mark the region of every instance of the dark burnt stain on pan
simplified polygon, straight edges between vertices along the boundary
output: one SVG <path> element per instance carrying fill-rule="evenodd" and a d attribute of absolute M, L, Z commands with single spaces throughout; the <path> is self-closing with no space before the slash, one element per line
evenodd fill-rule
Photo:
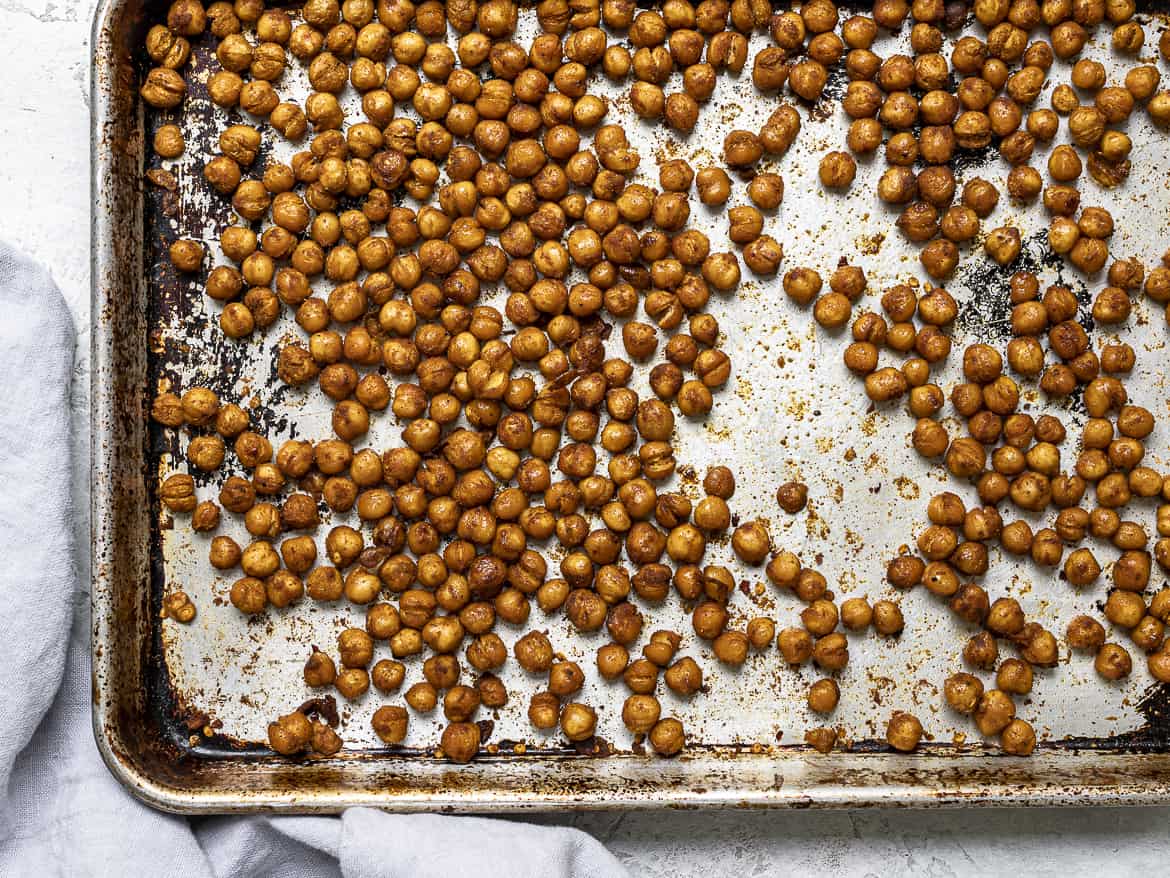
<path fill-rule="evenodd" d="M 1146 691 L 1135 707 L 1146 721 L 1140 728 L 1106 738 L 1070 737 L 1048 743 L 1055 749 L 1145 753 L 1163 753 L 1167 751 L 1170 740 L 1170 685 L 1154 683 Z"/>
<path fill-rule="evenodd" d="M 1007 342 L 1012 337 L 1011 324 L 1010 281 L 1013 274 L 1022 271 L 1033 273 L 1042 278 L 1054 276 L 1053 284 L 1066 287 L 1074 294 L 1079 304 L 1077 320 L 1091 337 L 1096 324 L 1091 313 L 1092 294 L 1084 276 L 1071 270 L 1063 258 L 1047 247 L 1047 229 L 1042 229 L 1022 239 L 1020 255 L 1008 266 L 1001 266 L 989 259 L 968 258 L 961 263 L 955 278 L 946 285 L 960 306 L 955 325 L 973 340 L 994 344 Z M 1078 386 L 1072 394 L 1062 400 L 1047 397 L 1046 407 L 1060 409 L 1070 413 L 1083 415 L 1082 387 Z M 1041 296 L 1046 287 L 1042 281 Z M 1030 387 L 1035 381 L 1025 381 Z"/>
<path fill-rule="evenodd" d="M 1055 274 L 1054 284 L 1066 287 L 1074 293 L 1080 306 L 1077 318 L 1088 334 L 1093 332 L 1095 325 L 1091 313 L 1091 292 L 1083 276 L 1070 271 L 1064 259 L 1047 247 L 1047 230 L 1043 229 L 1023 238 L 1019 256 L 1006 267 L 987 259 L 970 258 L 961 263 L 954 281 L 946 286 L 961 305 L 955 326 L 982 342 L 1005 342 L 1012 337 L 1009 292 L 1011 276 L 1018 272 L 1029 272 L 1041 277 Z"/>

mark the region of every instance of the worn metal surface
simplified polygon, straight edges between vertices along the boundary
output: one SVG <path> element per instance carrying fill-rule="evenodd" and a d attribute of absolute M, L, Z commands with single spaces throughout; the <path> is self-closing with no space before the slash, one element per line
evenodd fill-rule
<path fill-rule="evenodd" d="M 248 622 L 226 601 L 230 582 L 206 563 L 208 539 L 160 512 L 152 493 L 161 476 L 182 468 L 186 439 L 147 426 L 144 408 L 158 389 L 204 384 L 248 408 L 274 445 L 291 436 L 328 437 L 329 408 L 320 394 L 278 387 L 272 369 L 279 342 L 301 333 L 287 314 L 268 333 L 240 345 L 223 338 L 198 281 L 176 277 L 162 253 L 173 237 L 200 237 L 212 250 L 231 208 L 203 184 L 200 167 L 228 117 L 204 98 L 209 45 L 198 45 L 182 114 L 141 114 L 135 56 L 146 28 L 141 0 L 111 0 L 98 8 L 94 36 L 94 722 L 100 747 L 111 768 L 135 793 L 163 808 L 193 812 L 272 809 L 327 811 L 358 803 L 400 809 L 498 810 L 519 808 L 1129 802 L 1163 801 L 1170 784 L 1168 697 L 1140 669 L 1122 685 L 1101 682 L 1083 655 L 1038 673 L 1034 693 L 1017 707 L 1043 738 L 1033 759 L 1008 759 L 941 703 L 941 680 L 960 666 L 959 649 L 970 632 L 924 589 L 897 595 L 883 580 L 884 563 L 924 525 L 926 498 L 945 487 L 974 499 L 974 492 L 921 461 L 909 446 L 910 417 L 898 409 L 873 407 L 840 362 L 844 340 L 814 329 L 810 314 L 787 301 L 775 280 L 747 278 L 737 295 L 713 299 L 734 372 L 708 420 L 678 425 L 679 489 L 694 495 L 707 464 L 727 463 L 739 479 L 732 509 L 742 518 L 767 517 L 774 542 L 822 569 L 836 595 L 898 599 L 908 626 L 899 640 L 850 635 L 851 662 L 839 678 L 843 699 L 831 723 L 842 728 L 851 751 L 822 757 L 801 744 L 803 731 L 823 723 L 803 703 L 814 669 L 786 669 L 774 649 L 729 672 L 690 633 L 689 617 L 675 596 L 647 613 L 647 631 L 668 627 L 685 633 L 683 650 L 702 664 L 710 690 L 688 703 L 661 692 L 664 712 L 682 718 L 692 745 L 671 762 L 635 753 L 619 716 L 624 689 L 595 679 L 591 656 L 603 637 L 576 635 L 564 619 L 534 613 L 528 624 L 546 628 L 556 648 L 588 669 L 583 699 L 599 710 L 598 734 L 617 751 L 605 759 L 581 755 L 529 727 L 524 708 L 540 681 L 508 665 L 509 705 L 491 716 L 493 753 L 458 768 L 431 758 L 442 716 L 413 716 L 406 750 L 384 749 L 369 728 L 369 716 L 388 699 L 373 691 L 342 708 L 345 749 L 336 758 L 297 763 L 272 758 L 261 746 L 267 721 L 309 698 L 298 672 L 313 643 L 331 651 L 340 628 L 362 622 L 362 608 L 303 602 Z M 835 102 L 845 84 L 839 75 L 816 107 L 803 109 L 804 130 L 790 154 L 772 164 L 787 180 L 786 200 L 765 228 L 786 246 L 785 266 L 808 265 L 827 275 L 841 258 L 865 267 L 872 297 L 892 283 L 919 276 L 915 251 L 895 235 L 892 214 L 871 193 L 882 162 L 864 162 L 848 196 L 826 194 L 815 181 L 818 157 L 843 143 L 845 122 Z M 1166 245 L 1157 237 L 1170 219 L 1164 174 L 1170 158 L 1165 138 L 1134 114 L 1135 171 L 1125 189 L 1109 194 L 1086 180 L 1084 204 L 1109 207 L 1118 223 L 1112 253 L 1153 261 Z M 757 93 L 746 76 L 722 79 L 696 133 L 684 142 L 636 120 L 614 86 L 599 82 L 643 156 L 641 173 L 655 184 L 657 158 L 716 159 L 726 130 L 757 127 L 776 104 Z M 988 592 L 1017 596 L 1030 616 L 1054 630 L 1105 599 L 1102 588 L 1079 593 L 1049 573 L 993 551 Z M 955 343 L 1006 339 L 1006 272 L 972 257 L 948 287 L 963 306 Z M 1141 301 L 1124 336 L 1140 353 L 1130 395 L 1157 414 L 1166 414 L 1164 319 Z M 1026 237 L 1024 262 L 1052 282 L 1058 275 L 1087 301 L 1101 285 L 1043 258 L 1044 211 L 1012 205 L 1005 196 L 984 229 L 1012 221 Z M 732 603 L 733 622 L 768 614 L 782 627 L 796 623 L 801 604 L 767 585 L 760 572 L 735 565 L 728 545 L 713 545 L 707 556 L 734 568 L 745 584 Z M 896 756 L 875 744 L 891 711 L 907 709 L 921 717 L 931 740 L 916 756 Z M 189 144 L 184 157 L 161 165 L 146 147 L 153 125 L 179 121 Z M 810 485 L 809 511 L 790 517 L 775 507 L 774 488 L 792 477 Z M 189 627 L 158 619 L 162 595 L 182 587 L 200 611 Z M 1007 170 L 993 154 L 960 161 L 960 182 L 979 175 L 1002 183 Z M 378 450 L 395 444 L 401 426 L 385 414 L 375 419 L 367 442 Z M 693 220 L 722 250 L 727 222 L 695 203 Z M 282 94 L 304 95 L 303 71 L 294 62 L 277 88 Z M 143 182 L 145 168 L 166 167 L 177 181 L 174 192 Z M 1165 426 L 1148 443 L 1152 465 L 1167 468 Z M 201 496 L 210 496 L 232 466 L 211 478 L 198 477 Z M 1059 412 L 1073 435 L 1082 415 L 1075 402 Z M 265 157 L 294 151 L 267 132 Z M 243 524 L 227 514 L 221 531 L 243 539 Z M 1043 398 L 1027 393 L 1028 411 L 1047 411 Z M 938 382 L 947 390 L 958 375 L 953 363 Z M 1042 101 L 1068 68 L 1057 64 Z M 1086 51 L 1108 56 L 1107 37 Z M 521 631 L 500 623 L 509 646 Z M 886 56 L 901 35 L 874 49 Z M 422 678 L 415 663 L 405 685 Z"/>

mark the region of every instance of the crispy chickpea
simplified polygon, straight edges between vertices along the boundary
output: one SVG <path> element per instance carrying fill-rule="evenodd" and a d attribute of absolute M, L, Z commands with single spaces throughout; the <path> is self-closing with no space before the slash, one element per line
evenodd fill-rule
<path fill-rule="evenodd" d="M 1033 672 L 1030 664 L 1019 659 L 1010 658 L 1003 661 L 997 671 L 996 684 L 998 689 L 1013 695 L 1025 695 L 1030 692 L 1033 684 Z"/>
<path fill-rule="evenodd" d="M 758 520 L 744 523 L 735 529 L 732 535 L 732 547 L 738 557 L 743 561 L 751 565 L 761 564 L 770 550 L 770 539 L 766 528 L 763 522 Z"/>
<path fill-rule="evenodd" d="M 944 696 L 948 704 L 953 710 L 966 715 L 972 714 L 980 703 L 984 692 L 983 683 L 976 677 L 967 673 L 956 673 L 947 678 L 944 684 Z"/>
<path fill-rule="evenodd" d="M 814 308 L 814 319 L 823 327 L 827 329 L 834 329 L 845 325 L 850 318 L 852 306 L 847 296 L 834 291 L 826 294 L 817 299 Z"/>
<path fill-rule="evenodd" d="M 1086 586 L 1097 580 L 1102 569 L 1090 550 L 1086 548 L 1076 550 L 1069 555 L 1065 562 L 1064 569 L 1064 574 L 1067 581 L 1076 586 Z"/>
<path fill-rule="evenodd" d="M 785 273 L 783 280 L 783 287 L 786 294 L 798 304 L 806 305 L 815 299 L 820 293 L 822 286 L 822 280 L 820 276 L 815 270 L 806 268 L 795 268 Z"/>
<path fill-rule="evenodd" d="M 1095 671 L 1103 678 L 1112 681 L 1118 680 L 1128 676 L 1132 669 L 1132 659 L 1127 650 L 1118 644 L 1112 643 L 1104 643 L 1098 650 L 1094 662 Z"/>
<path fill-rule="evenodd" d="M 997 689 L 993 689 L 984 693 L 980 699 L 973 714 L 977 726 L 981 734 L 988 736 L 999 734 L 1008 726 L 1015 717 L 1015 706 L 1009 694 Z"/>
<path fill-rule="evenodd" d="M 441 736 L 440 747 L 444 755 L 453 762 L 460 763 L 470 762 L 478 752 L 480 745 L 481 734 L 479 726 L 475 723 L 463 722 L 451 722 L 444 730 Z"/>
<path fill-rule="evenodd" d="M 904 627 L 904 619 L 901 611 L 897 604 L 886 600 L 881 600 L 874 604 L 872 610 L 872 621 L 875 631 L 882 635 L 891 636 L 900 634 Z"/>
<path fill-rule="evenodd" d="M 559 699 L 550 692 L 538 692 L 533 695 L 530 701 L 528 711 L 529 720 L 533 726 L 539 729 L 546 730 L 556 727 L 559 719 L 561 709 Z"/>
<path fill-rule="evenodd" d="M 726 172 L 721 168 L 709 166 L 700 169 L 696 174 L 695 181 L 700 201 L 707 205 L 722 205 L 730 198 L 731 182 Z"/>
<path fill-rule="evenodd" d="M 382 659 L 375 663 L 370 673 L 371 681 L 380 692 L 387 693 L 399 690 L 405 678 L 405 666 L 400 662 L 387 659 Z"/>
<path fill-rule="evenodd" d="M 1097 651 L 1105 643 L 1106 632 L 1099 622 L 1087 616 L 1081 615 L 1071 620 L 1066 631 L 1066 641 L 1072 649 Z"/>
<path fill-rule="evenodd" d="M 564 706 L 561 712 L 560 721 L 561 730 L 570 741 L 575 742 L 583 741 L 591 737 L 594 733 L 596 725 L 596 712 L 587 705 L 575 702 L 570 702 Z"/>
<path fill-rule="evenodd" d="M 1036 736 L 1032 726 L 1022 719 L 1014 718 L 1000 733 L 1001 745 L 1006 753 L 1017 756 L 1028 756 L 1033 752 L 1036 744 Z"/>
<path fill-rule="evenodd" d="M 312 738 L 312 725 L 306 716 L 298 711 L 279 717 L 275 722 L 269 723 L 267 731 L 269 744 L 274 751 L 285 756 L 295 755 L 307 748 Z"/>
<path fill-rule="evenodd" d="M 831 189 L 846 189 L 852 183 L 856 173 L 856 161 L 847 153 L 838 151 L 826 154 L 821 160 L 818 172 L 822 185 Z"/>
<path fill-rule="evenodd" d="M 839 632 L 835 632 L 819 638 L 813 643 L 812 656 L 814 663 L 822 669 L 830 672 L 842 669 L 848 663 L 848 644 L 844 635 Z"/>
<path fill-rule="evenodd" d="M 553 659 L 553 652 L 551 644 L 546 635 L 538 631 L 531 631 L 518 640 L 514 646 L 513 651 L 518 663 L 527 671 L 531 673 L 544 673 L 551 667 Z"/>
<path fill-rule="evenodd" d="M 891 747 L 900 752 L 908 753 L 916 749 L 921 739 L 923 731 L 920 721 L 912 715 L 898 710 L 891 717 L 887 725 L 886 734 L 886 741 Z"/>
<path fill-rule="evenodd" d="M 807 697 L 807 702 L 810 709 L 816 713 L 827 714 L 834 711 L 838 703 L 840 695 L 839 687 L 836 681 L 830 678 L 825 678 L 815 682 L 810 688 Z"/>
<path fill-rule="evenodd" d="M 1158 681 L 1164 683 L 1170 680 L 1170 653 L 1163 649 L 1148 656 L 1148 668 L 1152 677 Z"/>
<path fill-rule="evenodd" d="M 409 718 L 407 711 L 403 707 L 395 705 L 383 705 L 374 712 L 372 719 L 372 727 L 379 739 L 384 743 L 394 745 L 401 744 L 405 739 L 407 733 Z"/>
<path fill-rule="evenodd" d="M 674 718 L 667 718 L 658 721 L 649 732 L 648 739 L 656 753 L 662 756 L 670 757 L 675 755 L 681 751 L 685 745 L 685 737 L 683 725 L 680 721 Z"/>
<path fill-rule="evenodd" d="M 643 695 L 635 694 L 627 698 L 622 708 L 622 719 L 627 728 L 636 735 L 643 735 L 651 731 L 659 719 L 661 708 L 657 699 L 652 695 Z"/>

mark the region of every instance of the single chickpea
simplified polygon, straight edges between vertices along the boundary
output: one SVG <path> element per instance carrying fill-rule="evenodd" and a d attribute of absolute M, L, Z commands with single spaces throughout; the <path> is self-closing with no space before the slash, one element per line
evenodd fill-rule
<path fill-rule="evenodd" d="M 1036 744 L 1036 737 L 1033 727 L 1023 719 L 1015 718 L 1000 732 L 1000 741 L 1004 751 L 1011 755 L 1022 756 L 1028 756 L 1033 752 Z"/>
<path fill-rule="evenodd" d="M 1105 642 L 1106 632 L 1099 622 L 1087 616 L 1081 615 L 1071 620 L 1066 631 L 1066 641 L 1071 648 L 1079 650 L 1099 650 Z"/>
<path fill-rule="evenodd" d="M 674 718 L 665 718 L 656 723 L 649 733 L 648 738 L 655 752 L 663 756 L 673 756 L 682 750 L 685 745 L 685 737 L 683 725 L 680 721 Z"/>
<path fill-rule="evenodd" d="M 813 683 L 808 692 L 807 701 L 809 708 L 816 713 L 827 714 L 834 711 L 838 703 L 840 695 L 839 687 L 836 681 L 830 678 L 824 678 Z"/>
<path fill-rule="evenodd" d="M 986 691 L 979 700 L 973 715 L 977 726 L 981 734 L 988 736 L 999 734 L 1008 726 L 1015 717 L 1015 706 L 1010 696 L 1001 690 L 995 689 Z"/>
<path fill-rule="evenodd" d="M 561 712 L 560 725 L 562 731 L 570 741 L 576 742 L 583 741 L 593 736 L 596 725 L 596 712 L 589 706 L 576 702 L 572 702 L 565 705 Z"/>
<path fill-rule="evenodd" d="M 983 697 L 984 689 L 982 682 L 971 674 L 963 673 L 956 673 L 947 678 L 944 685 L 944 696 L 949 706 L 957 712 L 968 715 L 973 713 Z"/>
<path fill-rule="evenodd" d="M 922 737 L 923 731 L 920 721 L 909 713 L 897 711 L 891 717 L 887 725 L 886 734 L 886 741 L 891 747 L 900 752 L 908 753 L 916 749 Z"/>
<path fill-rule="evenodd" d="M 818 172 L 822 185 L 831 189 L 846 189 L 852 183 L 856 173 L 856 162 L 848 153 L 840 152 L 830 152 L 822 158 Z"/>
<path fill-rule="evenodd" d="M 1104 643 L 1098 650 L 1094 662 L 1094 668 L 1100 676 L 1107 680 L 1115 681 L 1128 676 L 1132 669 L 1132 658 L 1124 647 L 1114 643 Z"/>

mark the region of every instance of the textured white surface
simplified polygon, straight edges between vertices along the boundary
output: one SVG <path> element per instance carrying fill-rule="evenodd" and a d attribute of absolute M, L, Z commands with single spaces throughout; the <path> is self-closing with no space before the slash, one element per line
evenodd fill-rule
<path fill-rule="evenodd" d="M 887 875 L 926 876 L 1024 874 L 1030 876 L 1081 874 L 1090 867 L 1102 875 L 1133 875 L 1160 872 L 1169 846 L 1166 829 L 1170 808 L 1140 810 L 864 812 L 593 814 L 541 818 L 546 822 L 569 822 L 602 838 L 636 876 L 705 874 L 752 875 L 762 874 Z M 89 286 L 89 125 L 88 48 L 92 0 L 0 0 L 5 39 L 0 65 L 0 235 L 48 266 L 73 311 L 79 335 L 75 379 L 77 507 L 86 509 Z M 88 522 L 78 519 L 78 541 L 83 581 L 87 576 Z"/>

